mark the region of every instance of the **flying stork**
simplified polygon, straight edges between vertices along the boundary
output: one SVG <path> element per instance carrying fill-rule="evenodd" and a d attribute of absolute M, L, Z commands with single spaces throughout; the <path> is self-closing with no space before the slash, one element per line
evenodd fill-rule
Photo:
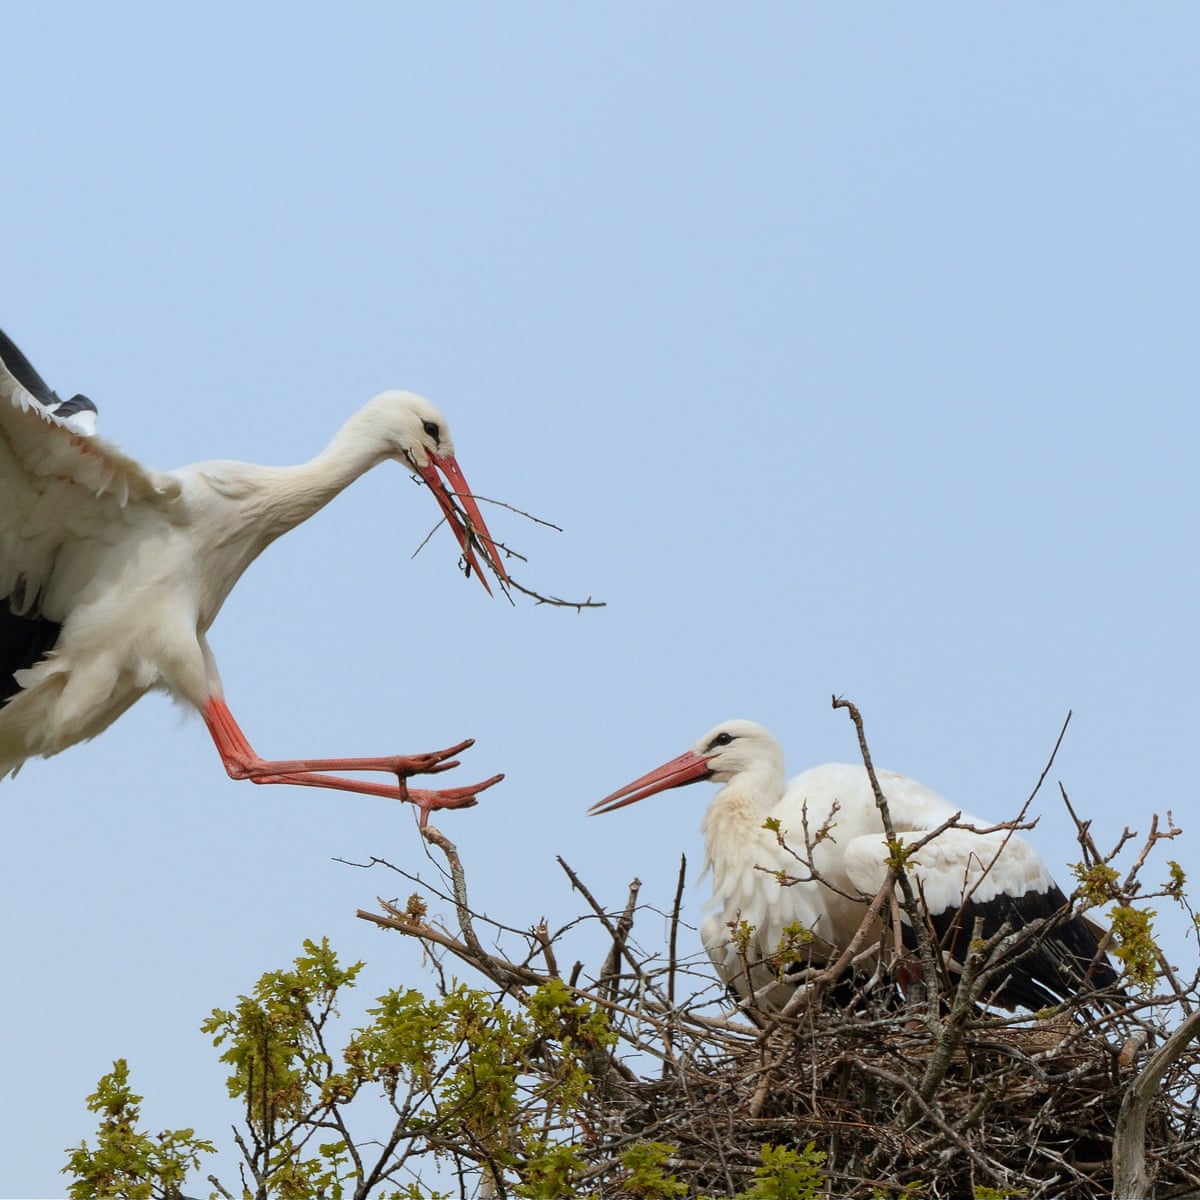
<path fill-rule="evenodd" d="M 805 942 L 813 962 L 829 962 L 852 943 L 873 898 L 887 879 L 889 848 L 867 771 L 862 765 L 828 764 L 808 769 L 785 786 L 784 755 L 776 738 L 758 723 L 732 719 L 709 731 L 689 750 L 594 804 L 590 813 L 610 812 L 662 791 L 708 779 L 724 784 L 705 812 L 701 826 L 713 882 L 712 910 L 701 925 L 701 939 L 722 980 L 744 1001 L 752 998 L 769 1009 L 782 1007 L 793 992 L 768 962 L 782 948 Z M 991 1004 L 1035 1010 L 1055 1004 L 1081 989 L 1108 987 L 1118 979 L 1089 924 L 1076 914 L 1064 916 L 1068 901 L 1033 848 L 1010 830 L 997 830 L 955 806 L 914 780 L 886 771 L 876 771 L 898 840 L 911 847 L 958 816 L 958 820 L 916 849 L 907 868 L 949 962 L 963 961 L 978 917 L 985 937 L 1059 915 L 1006 963 L 1003 977 L 984 998 Z"/>
<path fill-rule="evenodd" d="M 362 474 L 387 459 L 400 463 L 428 486 L 460 545 L 467 572 L 474 571 L 490 594 L 479 558 L 505 586 L 508 574 L 457 462 L 446 419 L 427 399 L 405 391 L 385 391 L 367 403 L 314 459 L 295 467 L 269 467 L 229 461 L 204 462 L 165 473 L 144 467 L 95 434 L 96 406 L 82 394 L 63 402 L 8 337 L 0 331 L 0 780 L 34 756 L 50 756 L 102 732 L 149 689 L 163 689 L 200 711 L 228 774 L 235 779 L 324 787 L 414 801 L 424 823 L 432 809 L 466 807 L 500 776 L 472 786 L 432 791 L 407 788 L 408 777 L 448 770 L 471 741 L 423 755 L 266 761 L 256 753 L 229 711 L 207 633 L 227 596 L 246 568 L 271 542 L 313 515 Z M 329 773 L 348 771 L 394 774 L 396 783 L 368 782 Z"/>

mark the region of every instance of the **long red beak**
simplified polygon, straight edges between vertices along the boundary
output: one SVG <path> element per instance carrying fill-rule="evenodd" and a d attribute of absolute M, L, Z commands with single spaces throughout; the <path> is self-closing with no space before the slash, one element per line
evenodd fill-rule
<path fill-rule="evenodd" d="M 687 751 L 594 804 L 588 810 L 589 816 L 610 812 L 662 791 L 700 781 L 711 775 L 708 759 L 692 751 Z"/>
<path fill-rule="evenodd" d="M 476 546 L 502 583 L 508 584 L 509 578 L 473 495 L 462 472 L 453 456 L 443 456 L 430 452 L 430 463 L 418 471 L 433 493 L 462 550 L 469 571 L 473 570 L 490 596 L 491 589 L 474 553 Z M 462 502 L 462 511 L 455 503 L 456 498 Z M 445 484 L 438 474 L 439 470 L 445 478 Z"/>

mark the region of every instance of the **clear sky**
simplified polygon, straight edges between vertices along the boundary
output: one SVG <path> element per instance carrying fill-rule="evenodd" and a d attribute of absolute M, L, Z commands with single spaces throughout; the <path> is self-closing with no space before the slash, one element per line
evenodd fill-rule
<path fill-rule="evenodd" d="M 983 814 L 1011 817 L 1032 787 L 1069 708 L 1075 715 L 1054 772 L 1105 843 L 1170 807 L 1188 832 L 1172 856 L 1196 861 L 1192 760 L 1197 723 L 1196 419 L 1200 20 L 1194 5 L 876 6 L 242 4 L 0 3 L 6 69 L 1 322 L 61 394 L 89 393 L 108 437 L 158 468 L 214 457 L 285 463 L 307 459 L 366 398 L 390 386 L 423 391 L 446 411 L 473 488 L 561 524 L 560 535 L 491 509 L 492 531 L 530 557 L 516 577 L 537 590 L 608 601 L 590 614 L 506 604 L 459 577 L 446 531 L 410 562 L 437 510 L 399 469 L 380 468 L 263 556 L 228 602 L 211 634 L 233 710 L 266 756 L 420 752 L 475 736 L 458 782 L 508 773 L 479 807 L 439 821 L 463 852 L 478 905 L 519 927 L 581 911 L 554 859 L 560 854 L 613 906 L 636 875 L 647 900 L 668 904 L 681 850 L 698 867 L 703 786 L 590 821 L 584 808 L 733 715 L 760 720 L 781 736 L 792 770 L 857 753 L 837 692 L 863 708 L 876 760 Z M 63 1149 L 94 1130 L 83 1100 L 116 1056 L 126 1056 L 151 1129 L 188 1125 L 221 1142 L 236 1116 L 201 1021 L 317 937 L 368 963 L 362 1001 L 397 983 L 433 986 L 414 949 L 354 918 L 404 883 L 335 862 L 378 855 L 418 871 L 425 859 L 410 813 L 380 800 L 228 781 L 200 721 L 152 695 L 99 738 L 2 783 L 5 1085 L 0 1096 L 0 1197 L 63 1195 Z M 1077 853 L 1054 786 L 1033 839 L 1061 877 Z M 707 893 L 688 891 L 694 921 Z"/>

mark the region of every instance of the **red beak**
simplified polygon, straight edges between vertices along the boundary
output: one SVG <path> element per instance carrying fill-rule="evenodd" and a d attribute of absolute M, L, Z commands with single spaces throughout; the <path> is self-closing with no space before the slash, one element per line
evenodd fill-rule
<path fill-rule="evenodd" d="M 696 782 L 706 778 L 712 773 L 707 758 L 692 751 L 688 751 L 593 804 L 588 811 L 589 815 L 610 812 L 662 791 Z"/>
<path fill-rule="evenodd" d="M 443 456 L 430 452 L 428 465 L 417 469 L 433 493 L 462 550 L 469 572 L 473 569 L 490 596 L 491 589 L 473 551 L 478 547 L 489 566 L 504 584 L 509 583 L 509 578 L 473 495 L 462 472 L 453 456 Z M 462 511 L 455 503 L 456 498 L 462 501 Z M 445 478 L 445 484 L 438 474 L 439 470 Z"/>

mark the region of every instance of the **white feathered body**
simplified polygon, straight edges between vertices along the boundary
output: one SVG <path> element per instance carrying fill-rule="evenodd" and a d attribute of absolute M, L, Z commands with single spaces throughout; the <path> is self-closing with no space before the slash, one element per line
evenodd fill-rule
<path fill-rule="evenodd" d="M 889 855 L 884 828 L 865 767 L 834 762 L 809 769 L 783 787 L 783 759 L 777 743 L 751 722 L 729 722 L 718 729 L 738 731 L 738 742 L 713 759 L 715 779 L 729 779 L 706 811 L 701 824 L 713 891 L 700 937 L 724 981 L 743 995 L 750 989 L 781 1005 L 791 993 L 775 987 L 779 965 L 769 960 L 781 952 L 819 963 L 831 959 L 851 942 L 866 914 L 868 903 L 885 881 Z M 968 897 L 977 905 L 989 905 L 999 897 L 1048 897 L 1055 886 L 1042 859 L 1028 842 L 1005 829 L 981 834 L 993 824 L 959 809 L 920 783 L 890 771 L 876 772 L 899 840 L 912 845 L 957 815 L 959 820 L 916 851 L 907 869 L 932 915 L 953 914 Z M 763 963 L 752 971 L 747 989 L 745 964 Z M 727 764 L 736 747 L 742 759 Z M 778 825 L 777 832 L 764 827 L 769 820 Z"/>

